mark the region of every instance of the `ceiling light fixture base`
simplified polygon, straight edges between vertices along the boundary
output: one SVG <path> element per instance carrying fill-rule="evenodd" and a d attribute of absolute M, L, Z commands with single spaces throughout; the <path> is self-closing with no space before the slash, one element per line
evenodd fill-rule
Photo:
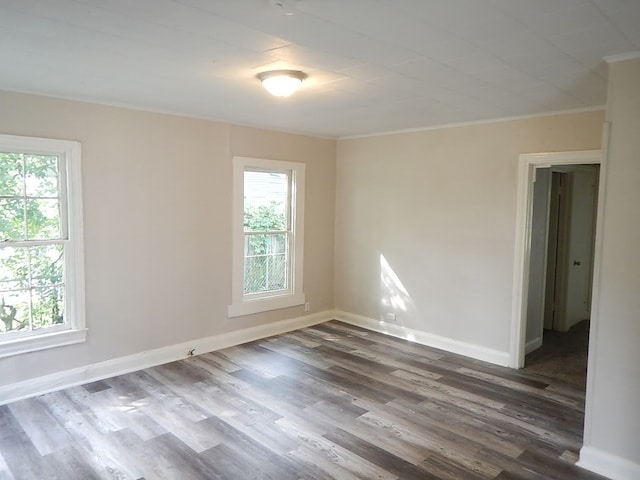
<path fill-rule="evenodd" d="M 284 15 L 289 16 L 294 15 L 296 8 L 297 0 L 270 0 L 271 7 Z"/>
<path fill-rule="evenodd" d="M 263 87 L 271 94 L 278 97 L 285 97 L 294 93 L 300 86 L 307 76 L 304 72 L 295 70 L 273 70 L 259 73 L 257 77 L 262 83 Z"/>

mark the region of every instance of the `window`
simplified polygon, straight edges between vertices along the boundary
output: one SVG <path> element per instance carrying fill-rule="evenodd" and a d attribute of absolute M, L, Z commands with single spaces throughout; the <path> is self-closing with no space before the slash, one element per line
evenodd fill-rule
<path fill-rule="evenodd" d="M 46 139 L 0 135 L 0 357 L 84 341 L 85 337 L 81 191 L 80 186 L 80 145 L 76 142 Z"/>
<path fill-rule="evenodd" d="M 268 160 L 242 157 L 235 157 L 233 161 L 234 171 L 233 236 L 233 262 L 232 303 L 229 307 L 229 316 L 232 317 L 304 304 L 305 298 L 302 292 L 302 274 L 305 164 L 300 163 Z"/>

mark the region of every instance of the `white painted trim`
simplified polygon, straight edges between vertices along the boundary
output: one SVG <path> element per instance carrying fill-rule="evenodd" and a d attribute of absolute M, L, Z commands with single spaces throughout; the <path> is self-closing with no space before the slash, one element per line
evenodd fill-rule
<path fill-rule="evenodd" d="M 100 106 L 107 108 L 115 108 L 147 113 L 164 115 L 219 123 L 235 127 L 250 128 L 279 133 L 329 140 L 346 140 L 399 134 L 487 124 L 563 115 L 601 111 L 605 111 L 606 105 L 596 105 L 587 107 L 513 116 L 444 124 L 378 132 L 342 136 L 338 135 L 315 133 L 305 130 L 298 130 L 290 128 L 272 127 L 249 122 L 240 122 L 221 118 L 210 115 L 194 114 L 171 109 L 155 108 L 147 106 L 136 105 L 132 103 L 101 100 L 82 96 L 66 95 L 61 95 L 26 89 L 3 90 L 4 92 L 41 97 L 62 101 L 76 102 Z M 609 58 L 619 61 L 614 56 L 604 57 L 605 61 Z M 635 57 L 623 58 L 630 59 Z"/>
<path fill-rule="evenodd" d="M 86 337 L 86 312 L 85 295 L 84 230 L 81 145 L 77 142 L 72 142 L 66 155 L 66 169 L 67 180 L 66 185 L 68 234 L 69 244 L 65 249 L 67 255 L 65 259 L 65 268 L 67 296 L 66 304 L 68 317 L 72 319 L 72 329 L 82 330 Z"/>
<path fill-rule="evenodd" d="M 600 106 L 596 106 L 565 110 L 515 116 L 494 118 L 488 119 L 427 126 L 380 132 L 345 136 L 339 136 L 336 140 L 345 140 L 403 134 L 462 127 L 481 125 L 530 119 L 572 114 L 593 112 L 596 111 L 605 111 L 605 105 Z"/>
<path fill-rule="evenodd" d="M 561 165 L 598 164 L 603 165 L 603 154 L 601 150 L 591 150 L 587 151 L 577 151 L 521 154 L 519 160 L 518 185 L 514 261 L 514 272 L 513 276 L 511 341 L 509 367 L 522 368 L 524 364 L 528 282 L 529 276 L 530 236 L 532 210 L 533 182 L 535 175 L 535 169 Z M 600 182 L 598 216 L 602 213 L 600 207 L 603 201 L 603 190 L 604 182 Z M 596 245 L 599 244 L 599 231 L 597 225 L 601 224 L 603 219 L 599 216 L 596 227 Z M 596 279 L 594 271 L 594 285 Z"/>
<path fill-rule="evenodd" d="M 61 389 L 86 383 L 186 358 L 191 350 L 197 355 L 237 345 L 328 321 L 333 319 L 333 311 L 325 311 L 310 315 L 288 319 L 244 329 L 142 352 L 52 374 L 39 377 L 0 387 L 0 405 Z"/>
<path fill-rule="evenodd" d="M 502 366 L 508 366 L 509 356 L 508 352 L 504 352 L 469 343 L 390 323 L 342 311 L 338 311 L 334 313 L 336 319 L 347 323 L 381 333 L 411 341 L 420 344 L 458 354 Z"/>
<path fill-rule="evenodd" d="M 586 150 L 583 151 L 548 152 L 521 154 L 520 160 L 538 168 L 566 165 L 597 164 L 601 163 L 602 159 L 602 150 Z"/>
<path fill-rule="evenodd" d="M 580 458 L 576 465 L 583 468 L 607 477 L 613 480 L 636 480 L 640 478 L 640 464 L 635 463 L 623 458 L 608 453 L 596 448 L 587 446 L 580 449 Z"/>
<path fill-rule="evenodd" d="M 233 304 L 228 306 L 228 318 L 247 315 L 267 311 L 276 310 L 305 304 L 305 294 L 287 294 L 281 296 L 263 297 L 252 300 L 248 300 L 238 304 Z"/>
<path fill-rule="evenodd" d="M 611 55 L 603 57 L 603 60 L 608 64 L 616 63 L 618 62 L 636 59 L 640 58 L 640 51 L 631 51 L 633 52 L 628 52 L 620 54 Z"/>
<path fill-rule="evenodd" d="M 10 356 L 49 349 L 79 343 L 86 341 L 87 333 L 86 329 L 68 329 L 45 334 L 34 335 L 12 340 L 2 345 L 0 349 L 0 358 L 10 357 Z"/>
<path fill-rule="evenodd" d="M 541 347 L 543 343 L 543 341 L 542 337 L 538 337 L 526 343 L 525 348 L 525 355 L 530 353 Z"/>
<path fill-rule="evenodd" d="M 291 128 L 268 127 L 257 123 L 245 122 L 236 121 L 210 115 L 190 113 L 173 109 L 161 108 L 156 108 L 149 106 L 137 105 L 133 103 L 103 100 L 82 96 L 47 93 L 42 91 L 19 88 L 13 88 L 9 90 L 2 88 L 0 92 L 12 93 L 23 95 L 35 96 L 60 101 L 75 102 L 104 107 L 122 109 L 139 112 L 213 122 L 233 127 L 251 128 L 265 131 L 329 140 L 336 140 L 336 135 L 313 133 L 307 130 L 298 130 Z"/>

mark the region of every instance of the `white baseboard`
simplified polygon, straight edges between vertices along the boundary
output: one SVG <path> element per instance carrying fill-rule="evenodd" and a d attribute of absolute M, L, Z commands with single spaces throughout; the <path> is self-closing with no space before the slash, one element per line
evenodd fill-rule
<path fill-rule="evenodd" d="M 587 446 L 583 446 L 580 451 L 580 458 L 576 465 L 614 480 L 635 480 L 640 479 L 640 464 L 631 461 L 608 453 L 596 448 Z"/>
<path fill-rule="evenodd" d="M 538 338 L 531 340 L 525 344 L 525 355 L 530 353 L 541 347 L 543 343 L 543 339 L 539 336 Z"/>
<path fill-rule="evenodd" d="M 39 377 L 0 387 L 0 405 L 73 386 L 82 384 L 186 358 L 191 350 L 197 355 L 260 339 L 317 324 L 333 319 L 333 310 L 317 313 L 226 333 L 142 352 L 52 374 Z"/>
<path fill-rule="evenodd" d="M 432 347 L 502 366 L 509 366 L 510 353 L 487 348 L 482 346 L 472 344 L 409 328 L 403 326 L 374 319 L 338 310 L 335 314 L 335 318 L 341 321 L 364 328 Z"/>

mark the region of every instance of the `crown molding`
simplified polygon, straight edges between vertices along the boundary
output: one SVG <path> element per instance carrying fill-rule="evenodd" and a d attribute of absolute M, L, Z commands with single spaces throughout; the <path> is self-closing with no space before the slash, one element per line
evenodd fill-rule
<path fill-rule="evenodd" d="M 611 55 L 603 57 L 603 59 L 606 63 L 610 64 L 628 60 L 636 59 L 640 58 L 640 51 L 633 51 L 619 54 Z"/>

